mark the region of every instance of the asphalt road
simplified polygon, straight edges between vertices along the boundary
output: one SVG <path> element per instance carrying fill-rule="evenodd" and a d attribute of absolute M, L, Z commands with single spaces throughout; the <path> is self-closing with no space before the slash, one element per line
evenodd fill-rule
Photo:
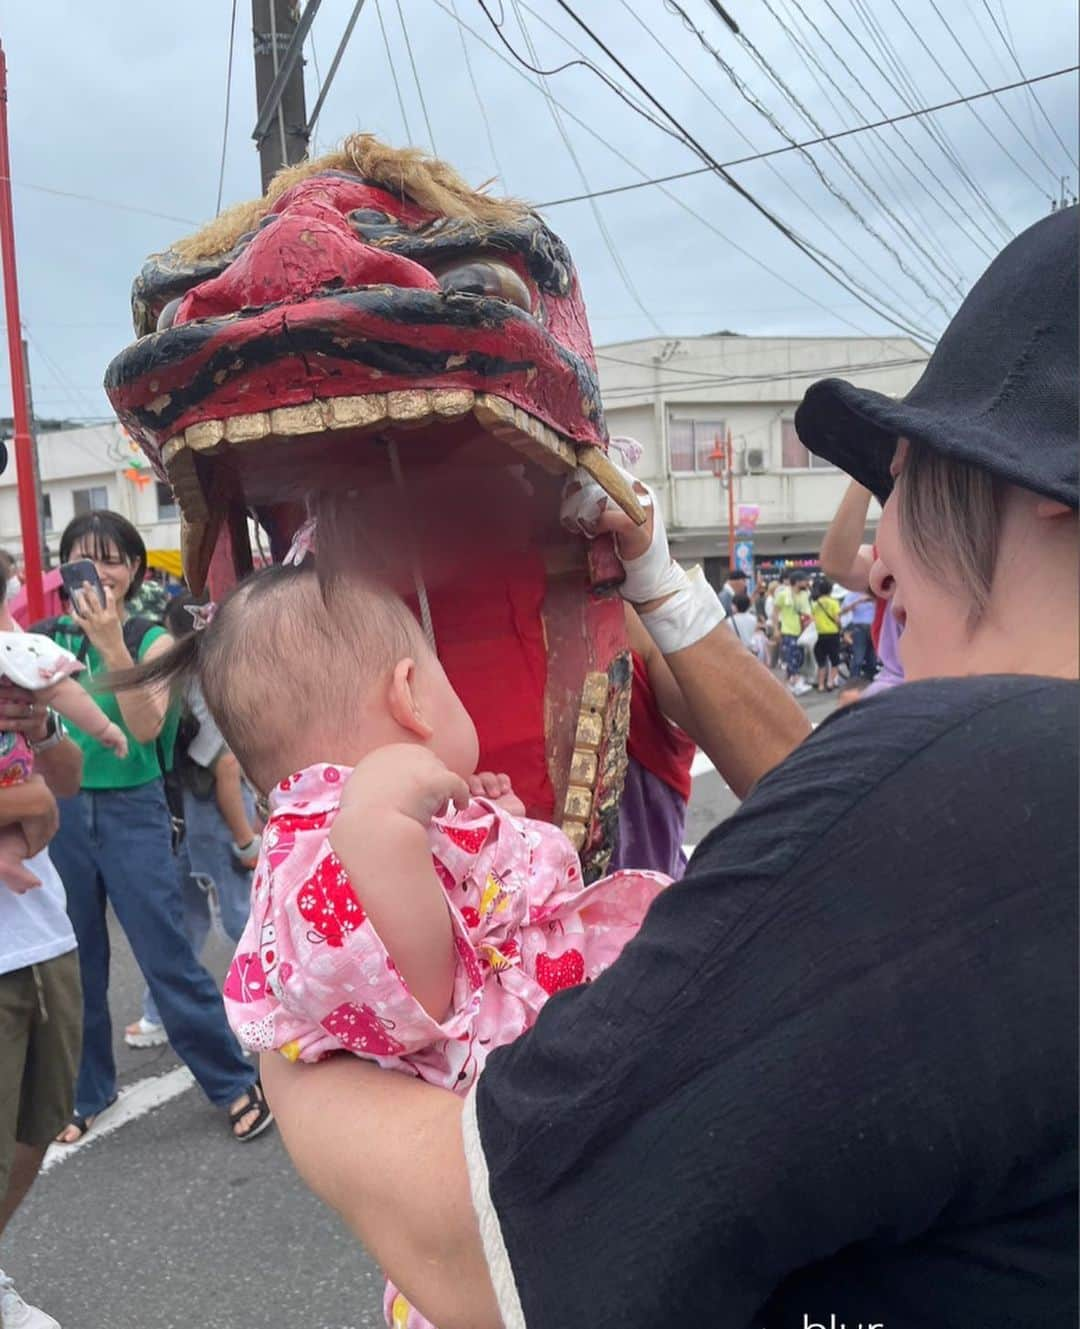
<path fill-rule="evenodd" d="M 52 1313 L 64 1329 L 363 1329 L 382 1325 L 380 1273 L 343 1228 L 297 1181 L 275 1131 L 244 1147 L 232 1142 L 224 1116 L 189 1086 L 161 1105 L 133 1116 L 111 1131 L 91 1132 L 86 1143 L 43 1174 L 3 1239 L 0 1262 L 29 1300 Z M 168 1047 L 139 1053 L 122 1046 L 122 1026 L 138 1014 L 141 980 L 122 934 L 114 928 L 111 997 L 121 1087 L 135 1088 L 135 1100 L 159 1087 L 142 1082 L 165 1075 L 162 1085 L 177 1089 L 180 1063 Z M 686 838 L 692 845 L 738 804 L 714 770 L 695 778 Z M 232 952 L 226 941 L 212 938 L 204 959 L 220 979 Z M 803 701 L 813 721 L 832 710 L 832 700 L 812 694 Z"/>

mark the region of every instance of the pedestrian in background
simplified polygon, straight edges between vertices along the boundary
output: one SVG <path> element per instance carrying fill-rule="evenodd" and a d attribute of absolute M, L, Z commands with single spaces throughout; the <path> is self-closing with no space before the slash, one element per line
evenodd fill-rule
<path fill-rule="evenodd" d="M 789 573 L 787 584 L 780 585 L 774 596 L 774 624 L 778 627 L 780 638 L 779 658 L 785 673 L 789 689 L 796 697 L 810 691 L 810 684 L 800 676 L 805 660 L 805 650 L 799 643 L 799 637 L 812 620 L 808 573 L 801 569 L 794 569 Z"/>
<path fill-rule="evenodd" d="M 185 835 L 178 852 L 184 928 L 196 957 L 202 954 L 215 914 L 227 938 L 238 943 L 249 914 L 251 877 L 261 842 L 253 824 L 255 813 L 253 799 L 243 783 L 240 768 L 208 710 L 198 680 L 191 681 L 185 694 L 175 762 L 183 790 Z M 125 1028 L 124 1039 L 127 1046 L 143 1049 L 162 1045 L 169 1039 L 149 986 L 144 989 L 141 1017 Z M 165 610 L 165 627 L 175 640 L 193 631 L 201 606 L 189 592 L 173 598 Z"/>
<path fill-rule="evenodd" d="M 814 647 L 814 656 L 817 667 L 817 676 L 815 686 L 818 691 L 832 691 L 837 684 L 840 659 L 841 610 L 839 604 L 832 595 L 830 581 L 825 577 L 819 577 L 814 580 L 811 594 L 813 618 L 818 634 Z"/>
<path fill-rule="evenodd" d="M 256 1078 L 226 1023 L 221 995 L 209 973 L 199 964 L 183 931 L 179 878 L 164 783 L 178 722 L 165 694 L 144 687 L 122 695 L 96 694 L 102 708 L 127 734 L 130 752 L 124 760 L 72 726 L 72 737 L 84 754 L 81 793 L 60 801 L 60 826 L 52 851 L 67 892 L 68 911 L 78 940 L 84 1009 L 83 1047 L 72 1118 L 57 1141 L 68 1144 L 78 1141 L 115 1097 L 117 1076 L 108 1001 L 110 948 L 105 905 L 111 903 L 160 1010 L 170 1040 L 212 1103 L 229 1109 L 234 1134 L 239 1141 L 255 1138 L 272 1120 Z M 91 560 L 103 587 L 104 603 L 89 585 L 73 592 L 71 614 L 51 623 L 50 635 L 86 663 L 80 679 L 89 688 L 94 679 L 155 657 L 172 644 L 163 627 L 127 615 L 127 602 L 139 589 L 146 570 L 146 549 L 136 529 L 118 513 L 97 511 L 74 518 L 60 537 L 61 561 Z"/>
<path fill-rule="evenodd" d="M 82 1004 L 75 934 L 65 908 L 64 887 L 45 847 L 59 824 L 55 798 L 77 793 L 83 762 L 78 748 L 65 734 L 61 720 L 29 692 L 0 682 L 0 730 L 24 734 L 34 754 L 35 777 L 20 785 L 0 789 L 0 826 L 18 824 L 32 852 L 25 865 L 40 879 L 41 885 L 19 894 L 0 881 L 0 1237 L 34 1183 L 51 1140 L 70 1118 L 82 1033 Z M 61 1329 L 55 1319 L 22 1299 L 10 1277 L 0 1267 L 0 1326 L 13 1329 Z M 0 585 L 0 631 L 19 631 L 9 613 Z"/>

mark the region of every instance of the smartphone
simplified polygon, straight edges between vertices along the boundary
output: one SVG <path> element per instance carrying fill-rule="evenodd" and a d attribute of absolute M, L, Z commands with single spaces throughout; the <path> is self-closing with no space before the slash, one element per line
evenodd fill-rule
<path fill-rule="evenodd" d="M 102 607 L 106 605 L 106 596 L 95 565 L 90 559 L 80 559 L 60 565 L 59 570 L 65 598 L 71 600 L 74 591 L 89 587 L 96 591 Z"/>

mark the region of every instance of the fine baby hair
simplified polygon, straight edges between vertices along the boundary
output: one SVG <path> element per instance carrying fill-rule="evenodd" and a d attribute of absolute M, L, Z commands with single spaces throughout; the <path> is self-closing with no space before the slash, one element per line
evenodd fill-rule
<path fill-rule="evenodd" d="M 285 733 L 308 732 L 332 740 L 344 717 L 355 712 L 367 689 L 389 673 L 398 660 L 427 651 L 421 631 L 401 600 L 372 581 L 343 577 L 321 584 L 311 559 L 300 565 L 269 565 L 247 576 L 212 609 L 204 606 L 200 628 L 175 641 L 163 655 L 110 678 L 109 686 L 116 690 L 158 684 L 180 692 L 193 677 L 198 679 L 207 704 L 227 744 L 252 782 L 263 792 L 293 768 Z"/>

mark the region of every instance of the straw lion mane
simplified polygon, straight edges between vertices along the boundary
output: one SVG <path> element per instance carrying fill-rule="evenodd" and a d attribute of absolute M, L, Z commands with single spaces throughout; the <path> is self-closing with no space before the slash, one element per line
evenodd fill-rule
<path fill-rule="evenodd" d="M 284 167 L 274 176 L 264 197 L 232 206 L 194 234 L 174 244 L 173 250 L 182 261 L 192 263 L 229 251 L 243 234 L 254 230 L 276 201 L 294 185 L 315 175 L 330 171 L 349 171 L 440 216 L 493 224 L 518 221 L 528 213 L 528 207 L 518 200 L 494 197 L 470 186 L 450 165 L 416 147 L 392 148 L 366 132 L 348 135 L 339 149 L 315 159 Z"/>

